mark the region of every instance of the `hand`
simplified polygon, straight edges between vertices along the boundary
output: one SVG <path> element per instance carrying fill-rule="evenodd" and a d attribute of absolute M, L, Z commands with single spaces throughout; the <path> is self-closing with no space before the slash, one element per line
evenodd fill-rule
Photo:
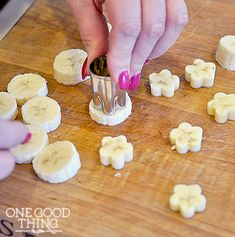
<path fill-rule="evenodd" d="M 31 136 L 31 135 L 28 131 L 28 130 L 22 123 L 18 122 L 6 121 L 0 120 L 0 180 L 1 180 L 7 177 L 13 171 L 15 164 L 14 158 L 12 156 L 8 149 L 22 143 L 26 143 L 30 140 Z"/>
<path fill-rule="evenodd" d="M 165 53 L 176 41 L 188 20 L 187 8 L 184 0 L 106 0 L 108 14 L 113 28 L 109 38 L 106 20 L 102 12 L 102 5 L 105 0 L 67 0 L 76 18 L 81 37 L 88 53 L 87 70 L 91 62 L 96 58 L 105 54 L 108 56 L 108 65 L 111 76 L 118 83 L 122 89 L 126 89 L 135 90 L 139 83 L 141 70 L 146 60 L 150 60 L 158 57 Z"/>

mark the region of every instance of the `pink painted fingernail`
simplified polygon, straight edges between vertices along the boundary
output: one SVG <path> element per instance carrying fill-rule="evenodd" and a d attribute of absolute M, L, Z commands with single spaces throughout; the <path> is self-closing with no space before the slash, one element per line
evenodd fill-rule
<path fill-rule="evenodd" d="M 30 134 L 29 132 L 26 136 L 25 140 L 21 143 L 23 145 L 29 142 L 32 136 L 31 132 Z"/>
<path fill-rule="evenodd" d="M 121 90 L 128 90 L 130 83 L 129 74 L 127 70 L 123 71 L 119 76 L 119 86 Z"/>
<path fill-rule="evenodd" d="M 145 65 L 146 65 L 151 61 L 148 57 L 148 60 L 147 58 L 144 64 Z"/>
<path fill-rule="evenodd" d="M 132 91 L 136 90 L 138 86 L 140 81 L 141 75 L 140 73 L 136 73 L 135 75 L 131 77 L 130 82 L 129 90 Z"/>

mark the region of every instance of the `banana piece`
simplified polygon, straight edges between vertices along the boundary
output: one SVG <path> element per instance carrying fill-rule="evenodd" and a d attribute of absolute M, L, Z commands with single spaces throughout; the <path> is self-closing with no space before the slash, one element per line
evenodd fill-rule
<path fill-rule="evenodd" d="M 48 136 L 46 132 L 41 128 L 33 125 L 27 125 L 27 127 L 32 136 L 28 143 L 24 144 L 21 144 L 15 147 L 10 149 L 11 153 L 15 159 L 16 163 L 20 164 L 29 163 L 47 146 L 49 141 L 48 140 Z"/>
<path fill-rule="evenodd" d="M 79 155 L 75 147 L 71 142 L 67 141 L 59 141 L 49 145 L 45 148 L 43 150 L 33 161 L 33 168 L 38 177 L 45 181 L 52 183 L 60 183 L 65 182 L 76 175 L 81 166 L 80 159 Z"/>
<path fill-rule="evenodd" d="M 221 39 L 218 47 L 216 53 L 216 61 L 224 68 L 228 70 L 234 71 L 235 69 L 235 35 L 228 35 L 226 36 L 225 36 Z"/>
<path fill-rule="evenodd" d="M 7 87 L 7 91 L 13 96 L 14 96 L 19 106 L 22 106 L 25 102 L 34 97 L 39 96 L 46 96 L 48 93 L 47 82 L 44 78 L 39 75 L 35 73 L 27 73 L 25 74 L 21 74 L 14 77 L 10 82 Z"/>
<path fill-rule="evenodd" d="M 89 105 L 89 112 L 92 120 L 93 120 L 98 123 L 103 125 L 114 126 L 119 124 L 123 122 L 131 115 L 132 111 L 132 103 L 130 98 L 127 94 L 126 105 L 126 107 L 124 108 L 117 108 L 116 112 L 114 114 L 110 115 L 105 115 L 101 109 L 96 109 L 94 106 L 93 100 L 92 99 Z"/>
<path fill-rule="evenodd" d="M 203 131 L 201 127 L 196 126 L 192 126 L 191 124 L 184 122 L 180 124 L 178 128 L 173 129 L 170 133 L 170 141 L 172 145 L 175 145 L 171 148 L 176 149 L 176 151 L 180 154 L 184 154 L 188 152 L 189 150 L 193 152 L 197 152 L 201 150 L 201 144 L 203 135 Z"/>
<path fill-rule="evenodd" d="M 214 84 L 216 70 L 216 66 L 214 63 L 210 62 L 206 62 L 201 59 L 196 59 L 193 63 L 193 65 L 189 65 L 185 67 L 185 77 L 186 81 L 190 82 L 191 87 L 193 88 L 208 87 L 212 87 Z"/>
<path fill-rule="evenodd" d="M 38 126 L 42 128 L 47 132 L 50 132 L 56 130 L 59 126 L 61 122 L 61 110 L 59 104 L 54 100 L 48 97 L 43 96 L 39 96 L 33 98 L 29 100 L 23 105 L 22 110 L 22 116 L 25 123 Z"/>
<path fill-rule="evenodd" d="M 104 137 L 102 140 L 102 146 L 99 151 L 101 164 L 105 166 L 111 165 L 114 169 L 121 169 L 125 166 L 125 162 L 129 162 L 133 160 L 133 148 L 132 144 L 127 142 L 127 138 L 125 136 L 121 135 L 122 136 L 114 137 Z"/>
<path fill-rule="evenodd" d="M 154 96 L 161 96 L 170 97 L 174 96 L 174 92 L 179 89 L 180 83 L 180 78 L 177 76 L 172 74 L 169 70 L 165 69 L 166 70 L 163 70 L 159 73 L 153 73 L 149 75 L 149 78 L 151 90 L 151 94 Z"/>
<path fill-rule="evenodd" d="M 235 120 L 235 94 L 216 93 L 213 100 L 209 101 L 207 107 L 208 114 L 215 117 L 216 122 L 220 123 L 224 123 L 228 120 Z"/>
<path fill-rule="evenodd" d="M 65 85 L 73 85 L 77 84 L 82 81 L 82 66 L 87 56 L 86 52 L 80 49 L 71 49 L 63 51 L 56 56 L 55 59 L 53 66 L 54 70 L 54 78 L 56 81 Z"/>
<path fill-rule="evenodd" d="M 194 216 L 196 212 L 202 212 L 205 210 L 206 206 L 206 200 L 205 196 L 201 194 L 202 191 L 200 185 L 196 184 L 191 185 L 177 184 L 179 185 L 175 185 L 173 194 L 171 196 L 169 200 L 170 206 L 170 208 L 174 211 L 179 211 L 184 218 L 190 218 Z"/>
<path fill-rule="evenodd" d="M 0 119 L 5 120 L 13 120 L 17 117 L 18 111 L 17 104 L 15 98 L 13 96 L 6 92 L 0 92 Z"/>

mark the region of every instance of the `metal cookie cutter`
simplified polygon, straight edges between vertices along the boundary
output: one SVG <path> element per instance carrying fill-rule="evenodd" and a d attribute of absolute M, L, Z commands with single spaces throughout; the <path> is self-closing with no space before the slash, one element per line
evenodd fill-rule
<path fill-rule="evenodd" d="M 101 110 L 107 115 L 111 115 L 115 113 L 117 109 L 122 109 L 126 107 L 126 98 L 127 92 L 123 90 L 120 89 L 118 84 L 113 81 L 110 76 L 109 73 L 107 65 L 107 60 L 106 56 L 103 56 L 96 59 L 91 63 L 90 68 L 91 80 L 92 84 L 93 96 L 93 101 L 95 109 L 100 110 Z"/>

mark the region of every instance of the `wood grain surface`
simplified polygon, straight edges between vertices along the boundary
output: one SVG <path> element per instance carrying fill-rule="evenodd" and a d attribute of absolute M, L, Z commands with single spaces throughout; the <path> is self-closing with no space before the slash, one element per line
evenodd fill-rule
<path fill-rule="evenodd" d="M 208 61 L 215 61 L 215 50 L 221 37 L 228 34 L 235 34 L 235 0 L 187 0 L 190 17 L 188 25 L 173 48 L 160 58 L 153 61 L 144 68 L 141 85 L 137 92 L 131 95 L 133 103 L 133 114 L 127 121 L 117 127 L 107 127 L 99 125 L 92 121 L 88 113 L 88 104 L 92 96 L 89 83 L 69 87 L 58 84 L 53 78 L 52 66 L 54 58 L 60 51 L 70 48 L 83 48 L 75 21 L 68 8 L 62 0 L 38 0 L 0 44 L 0 90 L 4 92 L 8 83 L 14 75 L 27 72 L 37 72 L 48 80 L 49 96 L 58 101 L 62 109 L 62 123 L 58 130 L 49 134 L 50 142 L 61 140 L 69 140 L 75 144 L 81 156 L 82 167 L 76 177 L 64 184 L 52 185 L 39 180 L 34 173 L 31 165 L 18 165 L 12 175 L 7 179 L 0 183 L 0 220 L 9 220 L 4 213 L 7 207 L 21 208 L 26 207 L 33 208 L 62 207 L 71 208 L 71 217 L 59 220 L 59 227 L 63 232 L 55 236 L 72 237 L 183 237 L 187 236 L 200 237 L 231 237 L 235 235 L 235 122 L 228 122 L 222 125 L 217 123 L 206 112 L 207 103 L 218 92 L 235 93 L 235 72 L 228 72 L 218 66 L 215 86 L 210 89 L 192 89 L 184 79 L 184 67 L 198 57 Z M 177 213 L 170 211 L 168 201 L 174 186 L 179 183 L 200 183 L 208 202 L 206 211 L 189 220 L 185 220 Z M 116 136 L 122 134 L 134 145 L 134 161 L 127 165 L 120 172 L 122 177 L 113 177 L 118 172 L 109 167 L 105 167 L 100 164 L 98 152 L 102 138 L 107 135 Z M 180 155 L 170 149 L 169 131 L 184 121 L 200 126 L 205 130 L 201 152 L 193 154 Z M 181 77 L 181 86 L 172 99 L 151 97 L 149 89 L 145 87 L 149 74 L 167 68 Z M 12 230 L 17 229 L 17 219 L 9 219 L 13 224 Z M 47 233 L 40 236 L 52 236 Z M 0 230 L 0 237 L 4 236 Z M 15 233 L 14 236 L 23 236 Z"/>

